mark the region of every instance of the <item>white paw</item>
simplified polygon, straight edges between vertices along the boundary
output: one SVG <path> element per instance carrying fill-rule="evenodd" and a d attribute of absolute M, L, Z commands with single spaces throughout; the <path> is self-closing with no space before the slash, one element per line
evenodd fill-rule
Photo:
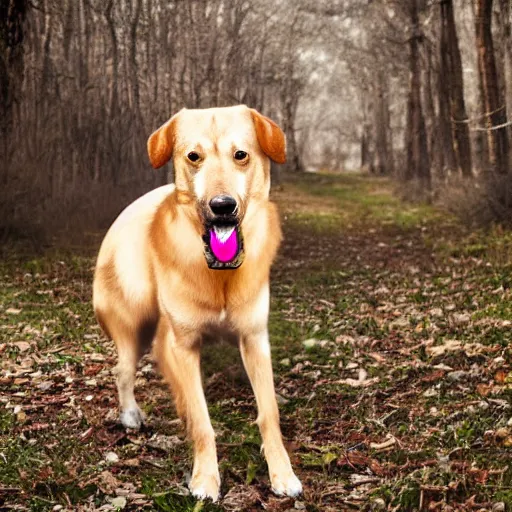
<path fill-rule="evenodd" d="M 301 494 L 303 490 L 302 485 L 300 481 L 291 470 L 286 476 L 277 476 L 271 477 L 272 486 L 272 490 L 276 495 L 281 496 L 285 495 L 291 497 L 296 497 Z"/>
<path fill-rule="evenodd" d="M 120 415 L 120 420 L 124 427 L 137 430 L 141 428 L 142 423 L 144 423 L 145 417 L 144 413 L 137 407 L 131 408 L 123 410 Z"/>
<path fill-rule="evenodd" d="M 214 502 L 218 501 L 220 486 L 220 478 L 218 474 L 216 475 L 210 475 L 206 476 L 198 475 L 192 478 L 189 484 L 189 488 L 193 496 L 201 500 L 209 498 Z"/>

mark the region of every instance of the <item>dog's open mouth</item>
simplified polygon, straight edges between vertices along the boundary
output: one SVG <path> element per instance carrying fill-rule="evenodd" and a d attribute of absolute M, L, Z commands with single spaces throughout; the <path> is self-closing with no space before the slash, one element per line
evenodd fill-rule
<path fill-rule="evenodd" d="M 203 238 L 205 249 L 205 258 L 210 269 L 236 269 L 242 264 L 244 255 L 243 246 L 243 238 L 241 230 L 238 224 L 209 224 L 206 228 Z"/>

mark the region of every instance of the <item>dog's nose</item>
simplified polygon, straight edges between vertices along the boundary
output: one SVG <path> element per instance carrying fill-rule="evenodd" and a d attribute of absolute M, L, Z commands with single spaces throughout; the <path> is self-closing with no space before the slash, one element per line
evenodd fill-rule
<path fill-rule="evenodd" d="M 215 215 L 226 215 L 233 214 L 237 207 L 237 203 L 235 199 L 231 196 L 227 195 L 218 195 L 211 199 L 209 203 L 210 207 L 212 211 Z"/>

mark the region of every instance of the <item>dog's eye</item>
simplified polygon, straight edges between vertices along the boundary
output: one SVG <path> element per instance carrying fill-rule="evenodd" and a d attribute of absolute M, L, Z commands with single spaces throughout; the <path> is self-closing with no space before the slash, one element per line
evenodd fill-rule
<path fill-rule="evenodd" d="M 200 159 L 200 155 L 196 152 L 192 151 L 187 154 L 187 157 L 190 161 L 195 163 L 196 162 Z"/>
<path fill-rule="evenodd" d="M 248 156 L 248 155 L 245 151 L 239 150 L 234 153 L 234 158 L 239 161 L 245 160 Z"/>

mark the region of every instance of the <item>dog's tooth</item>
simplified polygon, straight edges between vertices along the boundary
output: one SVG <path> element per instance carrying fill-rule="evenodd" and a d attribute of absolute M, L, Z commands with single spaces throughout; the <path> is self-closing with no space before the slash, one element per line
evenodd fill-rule
<path fill-rule="evenodd" d="M 234 226 L 214 226 L 214 230 L 216 235 L 221 242 L 224 243 L 226 242 L 233 232 L 235 228 Z"/>

